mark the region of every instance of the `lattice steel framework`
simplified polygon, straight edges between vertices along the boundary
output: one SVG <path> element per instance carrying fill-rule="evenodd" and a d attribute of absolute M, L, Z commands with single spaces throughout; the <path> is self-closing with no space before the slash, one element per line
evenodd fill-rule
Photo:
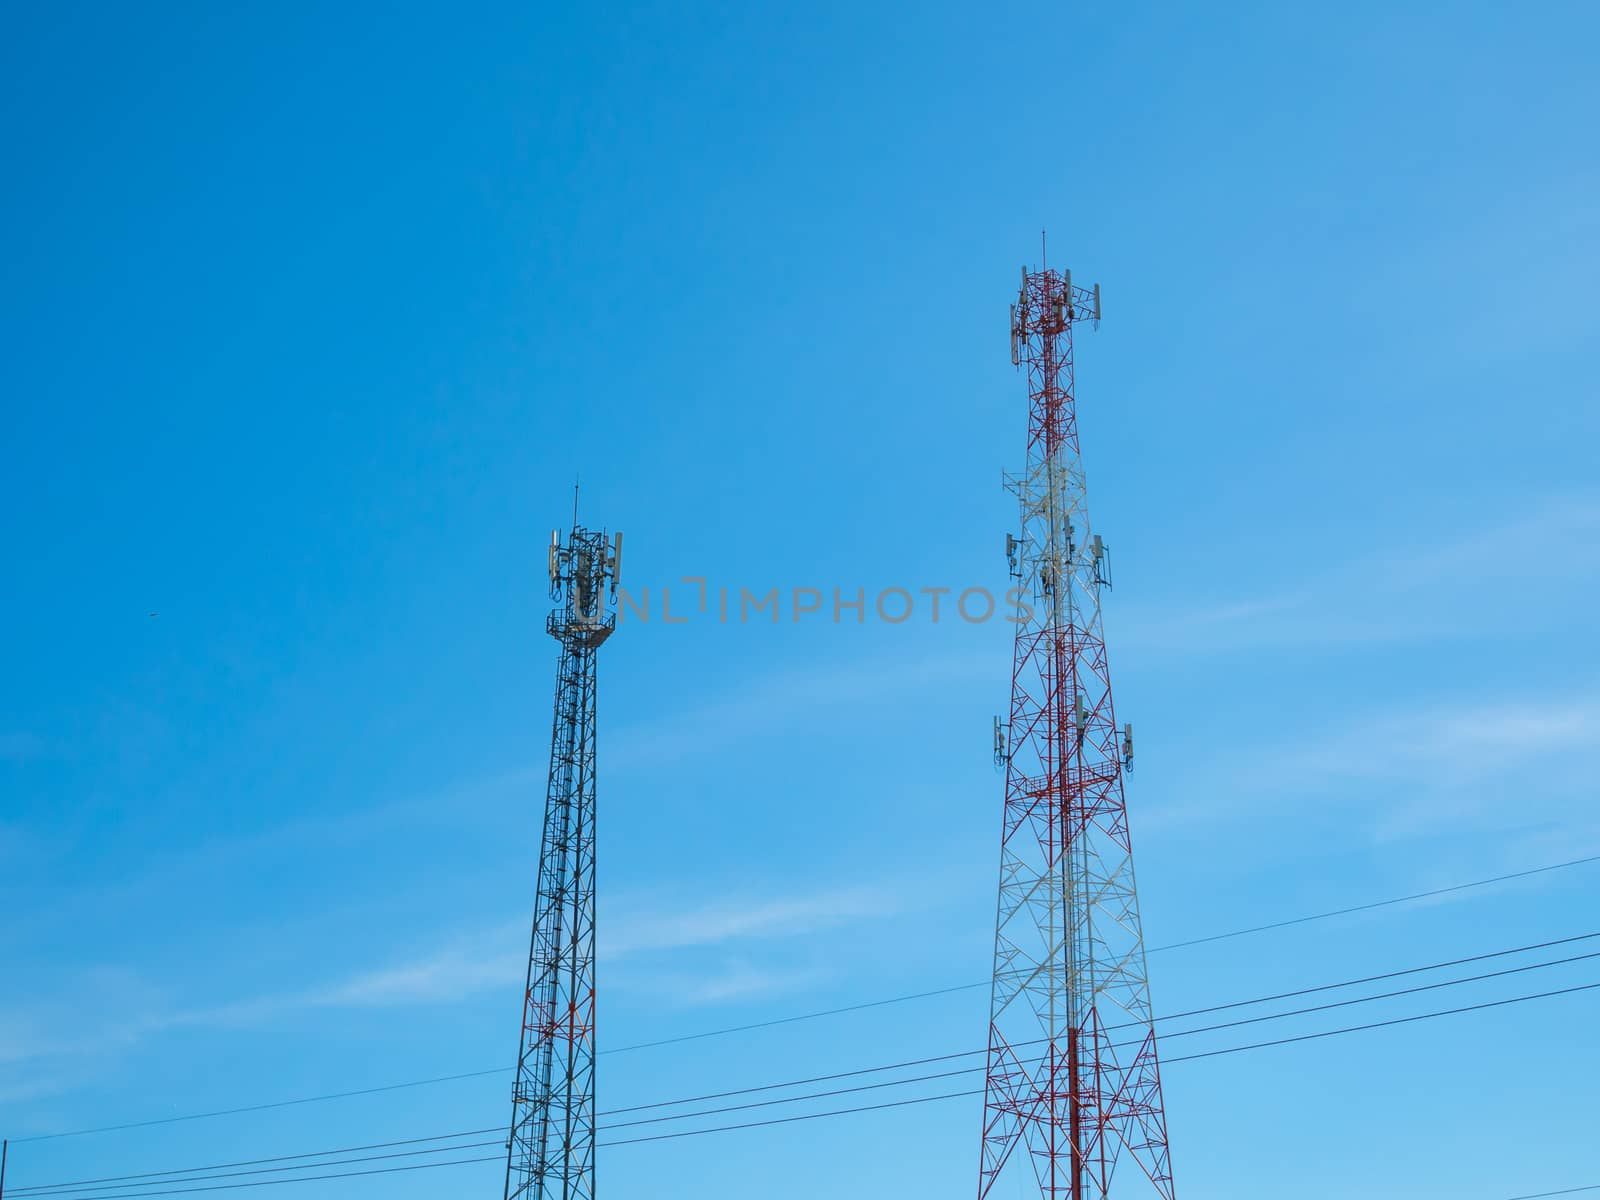
<path fill-rule="evenodd" d="M 551 594 L 559 604 L 548 616 L 547 631 L 560 642 L 549 775 L 532 936 L 508 1146 L 505 1200 L 592 1200 L 595 1195 L 595 779 L 597 650 L 615 629 L 615 590 L 622 540 L 575 524 L 564 547 L 553 532 L 550 553 Z"/>
<path fill-rule="evenodd" d="M 1101 590 L 1109 586 L 1109 558 L 1102 540 L 1091 532 L 1075 414 L 1073 330 L 1077 322 L 1100 319 L 1099 290 L 1073 287 L 1070 272 L 1026 269 L 1012 317 L 1012 363 L 1026 367 L 1030 400 L 1027 469 L 1004 479 L 1019 500 L 1022 536 L 1006 541 L 1012 572 L 1029 603 L 1018 611 L 1009 724 L 997 732 L 997 756 L 1005 767 L 1006 780 L 979 1196 L 997 1195 L 997 1181 L 1031 1169 L 1040 1196 L 1056 1200 L 1105 1200 L 1117 1167 L 1116 1199 L 1174 1196 L 1143 943 L 1123 789 L 1132 754 L 1131 727 L 1119 733 L 1114 714 L 1101 617 Z"/>

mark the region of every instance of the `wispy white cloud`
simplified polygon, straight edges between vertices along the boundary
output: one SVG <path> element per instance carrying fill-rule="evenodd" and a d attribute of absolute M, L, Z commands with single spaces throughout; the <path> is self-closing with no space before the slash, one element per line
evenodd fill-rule
<path fill-rule="evenodd" d="M 695 972 L 628 972 L 620 976 L 615 985 L 626 991 L 646 994 L 656 1001 L 683 1008 L 735 1003 L 789 993 L 818 986 L 833 978 L 833 972 L 814 967 L 766 966 L 744 961 L 734 961 Z"/>
<path fill-rule="evenodd" d="M 1543 824 L 1537 827 L 1514 830 L 1496 841 L 1509 870 L 1526 869 L 1548 864 L 1600 855 L 1600 815 L 1580 811 L 1563 822 Z"/>
<path fill-rule="evenodd" d="M 1564 579 L 1588 577 L 1600 563 L 1600 498 L 1582 493 L 1552 496 L 1522 514 L 1495 518 L 1481 527 L 1414 548 L 1402 554 L 1387 552 L 1373 561 L 1378 579 L 1388 587 L 1403 589 L 1438 583 L 1452 584 L 1466 578 L 1479 582 L 1537 577 Z"/>
<path fill-rule="evenodd" d="M 1580 696 L 1563 699 L 1523 700 L 1491 703 L 1480 701 L 1413 712 L 1389 713 L 1357 723 L 1319 744 L 1284 754 L 1279 761 L 1299 771 L 1327 778 L 1360 778 L 1457 783 L 1502 773 L 1529 760 L 1567 753 L 1600 751 L 1600 699 Z"/>
<path fill-rule="evenodd" d="M 1442 706 L 1414 713 L 1391 713 L 1359 723 L 1319 745 L 1285 756 L 1284 764 L 1301 772 L 1303 778 L 1348 786 L 1354 796 L 1366 794 L 1365 784 L 1374 784 L 1371 827 L 1378 838 L 1546 826 L 1572 830 L 1591 818 L 1594 783 L 1600 763 L 1600 699 L 1578 696 Z"/>
<path fill-rule="evenodd" d="M 677 1007 L 726 1004 L 813 988 L 833 978 L 839 955 L 852 953 L 845 948 L 874 925 L 895 921 L 936 901 L 933 893 L 882 882 L 867 886 L 831 886 L 784 895 L 735 894 L 687 909 L 665 909 L 642 897 L 623 898 L 602 934 L 601 956 L 613 965 L 607 975 L 613 987 Z M 821 936 L 827 934 L 829 953 L 826 966 L 811 958 Z"/>
<path fill-rule="evenodd" d="M 787 939 L 815 934 L 857 921 L 878 919 L 896 912 L 902 902 L 884 888 L 849 887 L 774 898 L 749 897 L 728 899 L 680 911 L 640 910 L 635 900 L 601 930 L 601 956 L 619 958 L 648 951 L 665 951 L 760 939 Z"/>
<path fill-rule="evenodd" d="M 1600 498 L 1586 494 L 1554 496 L 1518 515 L 1491 519 L 1474 528 L 1358 554 L 1291 587 L 1265 595 L 1224 600 L 1194 610 L 1134 609 L 1118 617 L 1118 633 L 1134 644 L 1169 651 L 1209 653 L 1293 647 L 1338 647 L 1463 636 L 1486 630 L 1524 630 L 1538 623 L 1542 610 L 1556 606 L 1532 603 L 1531 596 L 1593 580 L 1600 571 Z"/>
<path fill-rule="evenodd" d="M 1189 781 L 1211 799 L 1203 806 L 1176 803 L 1146 814 L 1143 827 L 1181 826 L 1252 817 L 1270 806 L 1280 823 L 1339 812 L 1376 839 L 1493 832 L 1502 849 L 1505 838 L 1535 838 L 1542 830 L 1560 858 L 1574 845 L 1600 837 L 1595 811 L 1595 780 L 1600 777 L 1600 694 L 1447 700 L 1409 710 L 1392 709 L 1352 717 L 1343 725 L 1276 748 L 1256 746 L 1248 757 L 1211 765 L 1219 779 L 1197 771 Z"/>
<path fill-rule="evenodd" d="M 21 912 L 8 932 L 37 939 L 54 929 L 71 929 L 96 918 L 97 912 L 145 903 L 154 895 L 162 901 L 176 890 L 209 888 L 236 863 L 259 869 L 261 863 L 274 859 L 299 866 L 309 845 L 324 853 L 370 853 L 376 839 L 392 835 L 408 839 L 443 822 L 458 825 L 469 816 L 490 813 L 544 791 L 547 766 L 542 762 L 460 780 L 439 788 L 343 810 L 315 811 L 260 829 L 217 836 L 195 843 L 129 860 L 130 874 L 85 880 L 58 893 L 52 903 Z M 0 858 L 10 851 L 40 852 L 43 839 L 25 829 L 0 823 Z"/>
<path fill-rule="evenodd" d="M 448 1003 L 483 991 L 511 987 L 522 981 L 526 970 L 526 954 L 512 949 L 487 950 L 480 948 L 451 947 L 417 960 L 355 975 L 308 998 L 311 1004 L 333 1007 L 358 1007 L 420 1003 Z"/>
<path fill-rule="evenodd" d="M 52 1075 L 25 1080 L 10 1080 L 0 1081 L 0 1104 L 19 1104 L 69 1093 L 82 1084 L 80 1079 Z"/>
<path fill-rule="evenodd" d="M 1406 708 L 1388 704 L 1271 745 L 1259 741 L 1196 761 L 1180 783 L 1185 792 L 1140 813 L 1140 830 L 1215 828 L 1219 822 L 1258 821 L 1268 810 L 1278 828 L 1316 828 L 1336 813 L 1341 826 L 1380 840 L 1425 836 L 1455 839 L 1493 835 L 1493 850 L 1516 867 L 1580 854 L 1573 847 L 1600 842 L 1596 781 L 1600 776 L 1600 687 L 1555 694 L 1534 693 L 1443 697 Z"/>
<path fill-rule="evenodd" d="M 136 972 L 122 967 L 97 966 L 73 970 L 50 979 L 38 973 L 22 982 L 29 992 L 0 1010 L 0 1063 L 19 1063 L 109 1054 L 132 1048 L 159 1027 L 163 996 Z M 118 1002 L 109 1009 L 103 1004 L 106 996 L 115 996 Z"/>
<path fill-rule="evenodd" d="M 1593 325 L 1587 302 L 1596 259 L 1591 248 L 1600 243 L 1600 216 L 1591 200 L 1600 181 L 1592 168 L 1565 174 L 1543 173 L 1450 221 L 1442 221 L 1394 246 L 1368 296 L 1373 321 L 1393 325 L 1398 314 L 1425 314 L 1437 309 L 1440 298 L 1468 294 L 1481 286 L 1481 263 L 1494 261 L 1497 293 L 1517 298 L 1513 305 L 1461 305 L 1448 323 L 1405 317 L 1396 328 L 1417 357 L 1442 361 L 1454 358 L 1474 363 L 1549 354 L 1592 341 Z"/>
<path fill-rule="evenodd" d="M 511 988 L 522 982 L 526 967 L 525 933 L 519 943 L 518 928 L 506 923 L 495 930 L 467 932 L 415 955 L 290 992 L 268 994 L 212 1006 L 174 1011 L 159 1019 L 160 1030 L 205 1026 L 261 1027 L 294 1014 L 323 1009 L 347 1009 L 455 1004 L 487 990 Z"/>
<path fill-rule="evenodd" d="M 15 1062 L 38 1056 L 49 1049 L 49 1036 L 36 1014 L 19 1011 L 0 1011 L 0 1063 Z"/>
<path fill-rule="evenodd" d="M 298 988 L 207 1004 L 173 1003 L 165 992 L 123 970 L 82 973 L 62 986 L 66 995 L 100 994 L 108 986 L 127 999 L 112 1022 L 75 1004 L 55 1008 L 39 1003 L 23 1009 L 0 1010 L 0 1062 L 69 1062 L 111 1050 L 129 1050 L 165 1035 L 203 1028 L 263 1029 L 321 1011 L 456 1004 L 489 991 L 515 991 L 525 979 L 527 936 L 526 919 L 509 919 L 462 931 L 416 954 Z M 722 1003 L 814 984 L 820 977 L 818 970 L 760 964 L 761 948 L 901 911 L 890 892 L 874 888 L 841 886 L 788 896 L 736 896 L 675 910 L 644 897 L 622 898 L 618 914 L 603 927 L 601 955 L 614 962 L 640 961 L 618 977 L 622 986 L 665 997 L 678 1006 Z M 657 968 L 668 953 L 675 960 L 685 951 L 717 954 L 691 973 Z"/>
<path fill-rule="evenodd" d="M 889 660 L 862 660 L 776 672 L 752 680 L 720 696 L 687 710 L 619 730 L 607 736 L 606 771 L 618 773 L 659 766 L 759 737 L 792 730 L 796 722 L 815 715 L 840 720 L 840 714 L 923 692 L 928 688 L 970 682 L 997 682 L 1003 677 L 1004 661 L 989 653 L 946 653 L 937 655 L 904 656 Z"/>

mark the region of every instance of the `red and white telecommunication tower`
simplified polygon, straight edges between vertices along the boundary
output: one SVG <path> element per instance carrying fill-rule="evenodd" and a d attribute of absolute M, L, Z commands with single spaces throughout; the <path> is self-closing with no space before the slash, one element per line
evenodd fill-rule
<path fill-rule="evenodd" d="M 996 720 L 995 753 L 1006 779 L 979 1196 L 1013 1196 L 995 1187 L 1002 1178 L 1032 1178 L 1048 1200 L 1104 1200 L 1115 1192 L 1116 1200 L 1174 1195 L 1146 965 L 1124 796 L 1124 777 L 1132 761 L 1132 728 L 1116 724 L 1101 618 L 1101 592 L 1111 586 L 1109 551 L 1090 525 L 1075 410 L 1073 331 L 1078 322 L 1100 320 L 1100 288 L 1074 287 L 1070 271 L 1025 269 L 1011 321 L 1012 361 L 1027 372 L 1030 403 L 1026 470 L 1005 479 L 1020 505 L 1021 536 L 1007 535 L 1007 561 L 1027 604 L 1018 614 L 1009 721 Z"/>

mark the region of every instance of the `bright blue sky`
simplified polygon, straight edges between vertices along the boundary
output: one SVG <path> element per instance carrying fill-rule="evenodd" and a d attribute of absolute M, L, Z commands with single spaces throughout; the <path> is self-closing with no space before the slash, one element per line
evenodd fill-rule
<path fill-rule="evenodd" d="M 1600 571 L 1595 46 L 1600 20 L 1589 4 L 1226 5 L 647 7 L 576 13 L 514 5 L 13 6 L 0 53 L 6 366 L 0 514 L 10 568 L 0 603 L 0 1132 L 16 1137 L 510 1064 L 543 790 L 554 645 L 543 633 L 542 546 L 582 472 L 587 515 L 627 532 L 629 581 L 658 588 L 688 574 L 749 587 L 1005 586 L 1002 535 L 1015 522 L 998 474 L 1022 460 L 1024 392 L 1006 357 L 1005 306 L 1046 225 L 1052 259 L 1105 286 L 1106 325 L 1079 348 L 1082 424 L 1096 521 L 1117 555 L 1106 623 L 1120 710 L 1140 731 L 1130 804 L 1152 944 L 1600 852 L 1600 675 L 1591 606 Z M 628 627 L 605 648 L 602 706 L 602 1040 L 613 1046 L 983 978 L 988 971 L 1000 795 L 988 741 L 1008 684 L 1006 626 L 726 626 Z M 1170 1068 L 1166 1091 L 1177 1178 L 1188 1198 L 1363 1195 L 1478 1200 L 1597 1182 L 1594 993 Z M 660 1197 L 969 1196 L 976 1178 L 978 1107 L 965 1100 L 607 1152 L 606 1191 Z M 1600 929 L 1600 865 L 1438 903 L 1153 957 L 1155 1007 L 1168 1012 Z M 243 1117 L 17 1148 L 14 1184 L 181 1166 L 502 1124 L 509 1084 L 499 1077 Z M 603 1109 L 980 1045 L 985 998 L 979 992 L 602 1060 Z M 1600 980 L 1591 962 L 1212 1037 L 1213 1046 Z M 498 1194 L 494 1165 L 279 1189 L 306 1198 Z"/>

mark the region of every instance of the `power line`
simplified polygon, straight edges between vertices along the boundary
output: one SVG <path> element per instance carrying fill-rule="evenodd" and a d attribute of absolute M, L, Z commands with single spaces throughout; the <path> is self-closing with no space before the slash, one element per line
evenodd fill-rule
<path fill-rule="evenodd" d="M 1353 914 L 1440 896 L 1529 877 L 1570 867 L 1600 862 L 1600 855 L 1593 855 L 1564 862 L 1393 898 L 1270 923 L 1151 948 L 1150 953 L 1194 946 L 1241 936 L 1274 930 L 1340 916 Z"/>
<path fill-rule="evenodd" d="M 1159 1016 L 1157 1021 L 1166 1021 L 1228 1010 L 1234 1008 L 1394 978 L 1597 938 L 1599 931 L 1420 966 L 1302 989 Z M 931 1056 L 874 1067 L 864 1068 L 671 1100 L 604 1110 L 598 1116 L 611 1116 L 719 1099 L 836 1080 L 894 1069 L 927 1065 L 987 1053 L 984 1048 L 974 1050 Z"/>
<path fill-rule="evenodd" d="M 191 1114 L 12 1139 L 16 1143 L 34 1142 L 84 1136 L 265 1111 L 326 1101 L 364 1096 L 498 1074 L 507 1073 L 511 1068 L 501 1067 L 339 1092 L 329 1093 Z"/>
<path fill-rule="evenodd" d="M 407 1151 L 344 1158 L 334 1161 L 209 1174 L 197 1174 L 192 1172 L 159 1172 L 152 1175 L 186 1174 L 186 1178 L 166 1180 L 171 1184 L 187 1184 L 247 1176 L 277 1174 L 330 1167 L 456 1152 L 505 1145 L 498 1137 L 494 1140 Z M 52 1185 L 43 1189 L 26 1189 L 22 1195 L 45 1197 L 64 1197 L 67 1192 L 80 1196 L 95 1193 L 118 1192 L 122 1188 L 158 1186 L 155 1180 L 146 1175 L 147 1182 L 142 1184 L 127 1182 L 82 1188 L 71 1185 Z M 276 1182 L 300 1182 L 308 1176 L 288 1180 L 262 1181 L 260 1185 Z M 287 1157 L 326 1157 L 326 1155 L 301 1155 Z M 128 1181 L 142 1177 L 129 1175 Z"/>
<path fill-rule="evenodd" d="M 1495 951 L 1435 963 L 1161 1016 L 1157 1020 L 1166 1021 L 1393 978 L 1594 939 L 1600 931 Z M 980 1048 L 841 1072 L 601 1111 L 598 1116 L 611 1116 L 749 1095 L 977 1056 L 986 1052 Z M 208 1165 L 191 1168 L 26 1187 L 19 1194 L 34 1195 L 100 1183 L 128 1183 L 135 1180 L 321 1157 L 499 1132 L 498 1127 L 302 1154 Z M 1166 1034 L 1166 1039 L 1374 1001 L 1592 958 L 1600 954 L 1583 955 L 1368 997 Z M 965 1068 L 959 1071 L 918 1076 L 855 1088 L 842 1089 L 701 1112 L 679 1114 L 642 1121 L 613 1123 L 609 1128 L 702 1116 L 723 1112 L 924 1081 L 974 1071 L 981 1068 Z"/>
<path fill-rule="evenodd" d="M 1380 1028 L 1590 990 L 1600 989 L 1600 982 L 1551 991 L 1379 1022 L 1218 1050 L 1163 1060 L 1163 1065 L 1223 1056 L 1253 1050 Z M 983 1094 L 983 1088 L 968 1091 L 814 1114 L 803 1114 L 735 1125 L 698 1129 L 602 1143 L 601 1146 L 615 1146 L 670 1139 L 843 1115 L 850 1113 Z"/>
<path fill-rule="evenodd" d="M 1577 866 L 1600 862 L 1600 854 L 1540 867 L 1406 895 L 1219 933 L 1149 948 L 1148 954 L 1170 951 L 1393 906 L 1492 885 Z M 847 1006 L 627 1045 L 602 1052 L 617 1053 L 660 1047 L 837 1015 L 991 986 L 991 979 L 891 997 Z"/>
<path fill-rule="evenodd" d="M 1166 1064 L 1198 1060 L 1246 1051 L 1284 1045 L 1417 1022 L 1423 1020 L 1485 1010 L 1533 1000 L 1550 998 L 1600 988 L 1599 982 L 1560 989 L 1421 1014 L 1316 1033 L 1278 1039 L 1215 1051 L 1202 1052 L 1165 1060 Z"/>
<path fill-rule="evenodd" d="M 727 1106 L 720 1108 L 612 1123 L 602 1128 L 608 1132 L 615 1129 L 719 1115 L 726 1113 L 808 1101 L 855 1093 L 974 1074 L 985 1070 L 985 1065 L 957 1068 L 952 1070 L 800 1095 Z M 1044 1060 L 1041 1056 L 1018 1062 L 1022 1066 L 1036 1066 Z M 968 1053 L 985 1053 L 977 1051 Z"/>
<path fill-rule="evenodd" d="M 352 1090 L 320 1094 L 233 1108 L 50 1133 L 12 1139 L 17 1144 L 122 1131 L 214 1118 L 370 1095 L 508 1073 L 506 1066 Z M 1209 943 L 1465 891 L 1600 861 L 1600 854 L 1445 887 L 1239 929 L 1151 948 L 1149 954 Z M 852 1005 L 617 1047 L 599 1053 L 612 1054 L 642 1050 L 815 1019 L 988 986 L 989 980 L 913 993 Z"/>
<path fill-rule="evenodd" d="M 1600 957 L 1600 952 L 1460 979 L 1425 985 L 1372 996 L 1365 996 L 1323 1005 L 1231 1021 L 1204 1027 L 1161 1034 L 1162 1040 L 1213 1032 L 1267 1021 L 1284 1019 L 1403 996 L 1553 966 Z M 625 1127 L 681 1120 L 730 1112 L 824 1098 L 833 1096 L 946 1078 L 983 1071 L 986 1067 L 979 1065 L 942 1072 L 778 1099 L 758 1101 L 719 1108 L 622 1122 L 614 1122 L 602 1127 L 607 1131 Z M 947 1057 L 969 1057 L 986 1054 L 986 1050 L 978 1049 Z M 862 1072 L 890 1070 L 908 1064 L 894 1064 L 888 1067 L 872 1068 Z M 1018 1047 L 1042 1044 L 1050 1039 L 1035 1039 Z M 1132 1047 L 1137 1042 L 1124 1042 L 1111 1047 L 1117 1049 Z M 783 1085 L 767 1085 L 766 1087 L 728 1095 L 744 1094 Z M 1020 1065 L 1036 1065 L 1042 1058 L 1023 1061 Z M 1163 1062 L 1183 1060 L 1163 1058 Z M 800 1082 L 817 1082 L 821 1080 L 808 1080 Z M 693 1101 L 678 1101 L 677 1105 Z"/>
<path fill-rule="evenodd" d="M 654 1142 L 707 1134 L 735 1131 L 914 1105 L 958 1098 L 984 1095 L 984 1088 L 962 1091 L 808 1114 L 802 1114 L 722 1126 L 652 1135 L 599 1143 L 602 1148 Z"/>
<path fill-rule="evenodd" d="M 1251 1024 L 1320 1012 L 1362 1003 L 1373 1002 L 1535 970 L 1599 958 L 1600 952 L 1587 954 L 1506 969 L 1463 978 L 1421 985 L 1380 994 L 1232 1021 L 1161 1035 L 1167 1038 L 1210 1032 Z"/>
<path fill-rule="evenodd" d="M 447 1162 L 337 1174 L 319 1177 L 323 1179 L 344 1178 L 432 1168 L 464 1165 L 501 1160 L 499 1155 Z M 1600 1183 L 1510 1197 L 1505 1200 L 1550 1200 L 1557 1197 L 1600 1191 Z M 982 1094 L 976 1090 L 909 1101 L 903 1101 L 871 1107 L 875 1109 Z M 181 1194 L 181 1192 L 127 1193 L 127 1200 L 135 1200 L 139 1196 L 153 1196 Z M 280 1180 L 273 1183 L 307 1182 L 313 1180 Z M 266 1186 L 258 1183 L 232 1186 L 241 1187 Z M 213 1188 L 198 1189 L 187 1189 L 189 1191 L 221 1190 Z M 124 1200 L 119 1197 L 110 1197 L 105 1200 Z M 844 1111 L 871 1111 L 864 1109 Z"/>
<path fill-rule="evenodd" d="M 345 1147 L 326 1151 L 310 1152 L 212 1164 L 188 1168 L 61 1182 L 56 1184 L 34 1185 L 20 1189 L 21 1194 L 36 1194 L 52 1190 L 86 1187 L 93 1184 L 116 1183 L 127 1185 L 132 1181 L 212 1171 L 313 1158 L 323 1158 L 391 1148 L 502 1132 L 502 1126 L 489 1128 Z M 308 1168 L 327 1164 L 307 1164 Z"/>
<path fill-rule="evenodd" d="M 224 1190 L 231 1190 L 404 1172 L 488 1162 L 504 1162 L 503 1154 L 448 1161 L 355 1171 L 277 1180 L 268 1180 L 229 1184 L 214 1184 L 203 1187 L 180 1188 L 163 1191 L 121 1192 L 101 1197 L 97 1200 L 138 1200 L 143 1197 L 155 1197 Z"/>
<path fill-rule="evenodd" d="M 1463 965 L 1535 950 L 1546 949 L 1600 937 L 1599 931 L 1454 959 L 1428 965 L 1393 971 L 1340 982 L 1299 989 L 1257 998 L 1166 1015 L 1158 1019 L 1171 1020 L 1260 1003 L 1264 1003 L 1416 974 L 1449 967 Z"/>
<path fill-rule="evenodd" d="M 1194 1054 L 1165 1060 L 1168 1065 L 1387 1027 L 1597 989 L 1600 982 L 1544 992 L 1276 1040 Z M 982 1088 L 812 1113 L 602 1142 L 604 1147 L 649 1143 L 863 1113 L 981 1095 Z M 101 1196 L 97 1200 L 140 1200 L 144 1198 L 315 1181 L 495 1161 L 501 1156 L 496 1156 L 287 1179 L 145 1191 L 123 1191 Z M 1570 1190 L 1515 1198 L 1513 1200 L 1540 1200 L 1545 1197 L 1600 1189 L 1600 1184 Z M 58 1193 L 58 1200 L 76 1200 L 76 1197 Z"/>
<path fill-rule="evenodd" d="M 620 1053 L 679 1044 L 685 1042 L 751 1031 L 804 1021 L 856 1012 L 878 1007 L 941 996 L 990 986 L 989 979 L 977 982 L 951 986 L 833 1008 L 746 1024 L 622 1046 L 601 1052 L 608 1054 Z"/>
<path fill-rule="evenodd" d="M 213 1175 L 199 1173 L 314 1158 L 329 1158 L 358 1152 L 455 1139 L 499 1132 L 498 1127 L 314 1152 L 207 1165 L 190 1168 L 28 1186 L 14 1191 L 13 1195 L 66 1200 L 62 1193 L 76 1189 L 103 1193 L 131 1186 L 153 1186 L 164 1177 L 187 1175 L 188 1179 L 166 1179 L 170 1183 L 190 1183 L 255 1174 L 267 1174 L 425 1154 L 446 1153 L 498 1144 L 494 1142 L 447 1146 L 401 1154 L 376 1155 L 330 1163 L 302 1163 L 296 1166 Z M 605 1111 L 597 1115 L 617 1115 L 771 1091 L 971 1057 L 986 1053 L 981 1049 L 905 1061 L 825 1075 Z M 1598 932 L 1517 947 L 1315 987 L 1164 1016 L 1158 1020 L 1169 1020 L 1389 978 L 1408 976 L 1422 972 L 1600 937 Z M 788 1104 L 948 1078 L 982 1070 L 981 1065 L 857 1086 L 718 1108 L 608 1124 L 607 1129 L 683 1120 L 782 1104 Z M 1310 1008 L 1243 1019 L 1200 1028 L 1164 1034 L 1163 1038 L 1186 1036 L 1392 998 L 1403 995 L 1600 957 L 1600 952 L 1410 988 L 1374 996 L 1364 996 Z M 1403 1018 L 1396 1022 L 1381 1022 L 1371 1026 L 1358 1026 L 1353 1029 L 1373 1028 L 1416 1018 Z M 1210 1055 L 1202 1054 L 1163 1060 L 1170 1063 Z M 639 1139 L 625 1139 L 613 1144 L 628 1144 Z M 1448 1011 L 1466 1011 L 1490 1005 Z M 1332 1036 L 1326 1033 L 1309 1035 L 1313 1037 Z M 1267 1042 L 1259 1045 L 1274 1045 L 1282 1042 Z M 1562 992 L 1540 994 L 1557 995 Z"/>

